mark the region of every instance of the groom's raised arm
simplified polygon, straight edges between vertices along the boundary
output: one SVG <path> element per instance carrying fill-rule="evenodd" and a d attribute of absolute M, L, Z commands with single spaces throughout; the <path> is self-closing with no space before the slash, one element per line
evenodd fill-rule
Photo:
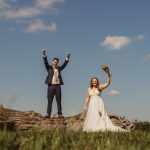
<path fill-rule="evenodd" d="M 48 62 L 46 54 L 46 50 L 44 49 L 42 49 L 42 56 L 44 61 L 45 67 L 47 71 L 49 70 L 50 66 Z"/>
<path fill-rule="evenodd" d="M 70 57 L 70 53 L 68 53 L 64 63 L 60 66 L 60 71 L 61 71 L 65 68 L 69 61 Z"/>

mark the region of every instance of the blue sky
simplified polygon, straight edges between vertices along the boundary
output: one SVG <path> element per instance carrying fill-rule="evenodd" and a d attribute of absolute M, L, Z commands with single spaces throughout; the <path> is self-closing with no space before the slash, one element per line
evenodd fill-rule
<path fill-rule="evenodd" d="M 62 88 L 63 95 L 62 102 L 63 112 L 65 116 L 76 114 L 82 112 L 87 90 L 91 77 L 95 76 L 99 78 L 100 82 L 103 83 L 107 80 L 106 74 L 102 71 L 101 66 L 105 63 L 109 64 L 112 75 L 112 81 L 110 86 L 103 91 L 102 95 L 106 109 L 109 114 L 114 114 L 126 117 L 130 119 L 146 120 L 150 120 L 149 112 L 150 100 L 149 96 L 150 82 L 149 78 L 150 74 L 149 64 L 150 66 L 150 32 L 149 28 L 150 24 L 149 13 L 150 15 L 150 1 L 129 0 L 123 1 L 118 0 L 112 1 L 92 0 L 33 0 L 32 2 L 29 0 L 0 0 L 0 76 L 0 103 L 7 107 L 24 111 L 29 110 L 33 110 L 44 115 L 46 114 L 47 100 L 46 95 L 47 91 L 47 87 L 44 83 L 47 73 L 44 67 L 43 61 L 41 57 L 41 48 L 46 48 L 49 62 L 52 62 L 53 57 L 60 57 L 60 65 L 64 61 L 67 52 L 71 51 L 71 58 L 70 62 L 62 74 L 65 85 Z M 53 115 L 57 112 L 55 99 L 53 105 Z"/>

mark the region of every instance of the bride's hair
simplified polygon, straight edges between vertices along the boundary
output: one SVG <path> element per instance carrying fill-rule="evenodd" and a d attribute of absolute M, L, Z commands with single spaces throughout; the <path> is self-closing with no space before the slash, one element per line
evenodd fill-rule
<path fill-rule="evenodd" d="M 92 83 L 93 79 L 96 79 L 97 81 L 97 89 L 99 86 L 99 81 L 97 77 L 92 77 L 90 83 L 90 84 L 91 89 L 93 87 Z"/>

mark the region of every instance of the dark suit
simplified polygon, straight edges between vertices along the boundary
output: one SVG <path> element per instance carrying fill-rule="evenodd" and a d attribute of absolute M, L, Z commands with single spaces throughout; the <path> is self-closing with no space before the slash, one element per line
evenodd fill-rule
<path fill-rule="evenodd" d="M 57 68 L 56 68 L 58 71 L 58 77 L 60 81 L 60 84 L 56 85 L 53 85 L 52 83 L 52 79 L 54 74 L 54 70 L 52 65 L 49 65 L 48 60 L 47 62 L 47 57 L 42 58 L 44 59 L 44 62 L 46 69 L 48 73 L 47 77 L 46 78 L 45 83 L 48 85 L 47 96 L 48 101 L 47 112 L 48 115 L 51 115 L 52 105 L 53 99 L 55 94 L 57 104 L 58 112 L 58 114 L 62 114 L 61 99 L 61 85 L 63 85 L 63 81 L 62 79 L 61 72 L 66 66 L 68 62 L 66 59 L 65 61 L 61 66 L 57 66 Z"/>

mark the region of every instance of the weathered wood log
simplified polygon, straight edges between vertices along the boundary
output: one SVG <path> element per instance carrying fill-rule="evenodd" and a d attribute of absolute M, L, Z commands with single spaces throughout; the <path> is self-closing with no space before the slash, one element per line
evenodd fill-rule
<path fill-rule="evenodd" d="M 10 130 L 49 130 L 57 128 L 63 128 L 72 130 L 77 131 L 82 129 L 86 114 L 82 113 L 73 116 L 61 118 L 55 117 L 50 118 L 46 118 L 40 114 L 33 111 L 19 111 L 11 109 L 5 108 L 4 109 L 3 105 L 0 105 L 0 129 L 3 130 L 5 129 Z M 130 130 L 134 129 L 134 125 L 127 120 L 122 120 L 117 117 L 118 116 L 109 115 L 110 119 L 112 120 L 113 124 L 125 129 Z"/>

